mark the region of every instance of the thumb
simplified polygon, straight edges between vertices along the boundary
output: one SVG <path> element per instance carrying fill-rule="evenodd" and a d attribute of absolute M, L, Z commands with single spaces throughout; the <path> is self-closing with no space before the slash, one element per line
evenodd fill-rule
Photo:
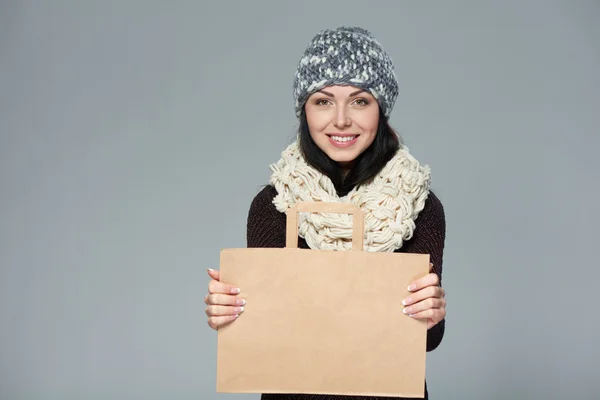
<path fill-rule="evenodd" d="M 219 281 L 220 279 L 220 275 L 219 271 L 212 269 L 208 268 L 207 271 L 209 276 L 213 279 Z"/>

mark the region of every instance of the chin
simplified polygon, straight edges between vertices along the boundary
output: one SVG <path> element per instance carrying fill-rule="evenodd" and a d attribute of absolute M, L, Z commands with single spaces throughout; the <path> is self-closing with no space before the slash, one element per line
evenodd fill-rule
<path fill-rule="evenodd" d="M 329 158 L 338 163 L 351 163 L 359 157 L 368 147 L 369 143 L 359 139 L 356 143 L 349 147 L 343 148 L 338 147 L 331 143 L 327 137 L 325 140 L 321 140 L 315 141 L 317 145 Z"/>
<path fill-rule="evenodd" d="M 353 150 L 344 150 L 334 149 L 325 153 L 334 161 L 340 163 L 349 163 L 354 161 L 360 154 L 360 152 Z"/>

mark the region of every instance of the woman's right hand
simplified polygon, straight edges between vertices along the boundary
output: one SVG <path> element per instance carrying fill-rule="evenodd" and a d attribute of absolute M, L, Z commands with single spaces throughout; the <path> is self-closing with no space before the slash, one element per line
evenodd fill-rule
<path fill-rule="evenodd" d="M 206 310 L 209 326 L 213 329 L 218 330 L 218 328 L 234 321 L 244 309 L 245 301 L 243 298 L 239 297 L 240 289 L 226 283 L 220 282 L 220 275 L 219 271 L 208 269 L 208 275 L 212 278 L 208 285 L 209 293 L 205 296 Z"/>

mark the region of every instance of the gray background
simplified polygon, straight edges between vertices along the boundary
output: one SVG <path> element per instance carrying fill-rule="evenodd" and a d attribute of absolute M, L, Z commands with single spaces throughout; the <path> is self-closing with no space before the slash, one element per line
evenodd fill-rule
<path fill-rule="evenodd" d="M 445 205 L 448 227 L 443 280 L 448 293 L 447 333 L 441 347 L 428 355 L 428 381 L 433 399 L 482 399 L 599 398 L 598 361 L 598 260 L 593 251 L 598 237 L 598 137 L 600 125 L 600 3 L 596 1 L 425 1 L 261 2 L 38 1 L 11 1 L 0 3 L 0 399 L 258 399 L 258 395 L 215 394 L 216 335 L 206 324 L 203 299 L 208 281 L 206 267 L 218 267 L 220 248 L 245 246 L 245 221 L 251 200 L 270 175 L 268 168 L 295 133 L 291 86 L 295 66 L 306 44 L 319 29 L 353 23 L 371 30 L 393 57 L 402 89 L 391 119 L 416 157 L 433 168 L 434 189 Z"/>

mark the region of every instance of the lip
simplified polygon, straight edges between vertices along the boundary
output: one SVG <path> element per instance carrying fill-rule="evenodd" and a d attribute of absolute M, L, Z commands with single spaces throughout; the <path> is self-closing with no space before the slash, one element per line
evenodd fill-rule
<path fill-rule="evenodd" d="M 334 133 L 330 134 L 325 134 L 328 136 L 330 143 L 334 146 L 338 148 L 345 148 L 349 147 L 353 145 L 357 142 L 358 137 L 360 136 L 359 134 L 345 133 Z M 342 137 L 355 136 L 353 140 L 345 142 L 339 142 L 333 139 L 332 136 Z"/>

